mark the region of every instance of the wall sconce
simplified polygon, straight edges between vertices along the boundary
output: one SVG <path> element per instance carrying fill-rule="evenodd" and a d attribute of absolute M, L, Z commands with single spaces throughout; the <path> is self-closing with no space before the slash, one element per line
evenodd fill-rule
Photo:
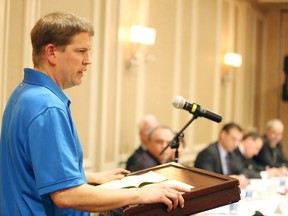
<path fill-rule="evenodd" d="M 142 45 L 153 45 L 155 42 L 156 37 L 156 33 L 155 29 L 140 25 L 132 25 L 130 29 L 129 37 L 129 41 L 135 44 L 134 49 L 134 50 L 131 56 L 128 60 L 128 62 L 127 66 L 129 71 L 134 70 L 145 63 L 147 60 L 147 54 L 141 48 Z"/>
<path fill-rule="evenodd" d="M 224 64 L 228 66 L 236 67 L 240 67 L 242 63 L 242 57 L 241 55 L 236 53 L 229 52 L 225 54 L 224 59 Z"/>
<path fill-rule="evenodd" d="M 239 68 L 242 64 L 242 56 L 239 54 L 231 52 L 229 52 L 225 54 L 224 59 L 224 66 L 225 66 L 222 77 L 222 81 L 225 83 L 226 83 L 230 82 L 232 74 L 236 68 Z"/>

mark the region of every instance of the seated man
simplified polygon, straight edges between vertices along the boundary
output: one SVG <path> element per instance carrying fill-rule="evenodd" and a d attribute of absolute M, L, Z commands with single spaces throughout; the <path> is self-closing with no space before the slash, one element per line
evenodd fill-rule
<path fill-rule="evenodd" d="M 263 141 L 261 136 L 258 133 L 254 132 L 250 132 L 245 134 L 241 142 L 234 152 L 236 157 L 233 161 L 233 165 L 234 167 L 238 167 L 239 172 L 237 173 L 242 174 L 247 178 L 261 178 L 260 172 L 264 170 L 263 167 L 257 166 L 253 160 L 252 161 L 253 156 L 257 155 L 261 149 L 263 145 Z"/>
<path fill-rule="evenodd" d="M 128 159 L 126 164 L 126 168 L 127 170 L 131 170 L 131 165 L 132 167 L 135 162 L 135 160 L 145 152 L 147 148 L 146 145 L 148 141 L 148 135 L 151 130 L 157 126 L 158 126 L 158 122 L 155 116 L 153 115 L 145 115 L 140 121 L 138 125 L 139 131 L 140 145 Z"/>
<path fill-rule="evenodd" d="M 253 158 L 257 164 L 258 164 L 264 167 L 287 167 L 288 163 L 288 161 L 283 152 L 282 145 L 282 139 L 284 128 L 284 126 L 282 122 L 278 119 L 274 119 L 267 122 L 265 134 L 263 138 L 264 142 L 263 146 L 258 155 Z"/>
<path fill-rule="evenodd" d="M 271 177 L 280 176 L 282 171 L 278 169 L 280 168 L 266 168 L 255 163 L 255 162 L 252 158 L 257 155 L 258 155 L 260 151 L 263 146 L 263 140 L 259 133 L 254 132 L 250 132 L 245 134 L 240 144 L 236 150 L 234 151 L 236 156 L 238 156 L 232 161 L 234 167 L 237 167 L 238 173 L 243 175 L 247 178 L 252 178 Z"/>
<path fill-rule="evenodd" d="M 133 172 L 136 171 L 148 168 L 172 161 L 171 156 L 173 151 L 171 148 L 167 148 L 160 156 L 161 151 L 167 146 L 174 137 L 174 133 L 169 127 L 163 126 L 158 126 L 151 131 L 148 136 L 148 141 L 146 145 L 146 151 L 145 151 L 140 155 L 131 163 L 129 165 L 129 170 Z"/>
<path fill-rule="evenodd" d="M 195 167 L 222 174 L 227 175 L 232 175 L 240 181 L 240 187 L 244 187 L 248 184 L 248 180 L 239 173 L 239 167 L 235 167 L 233 161 L 235 158 L 235 154 L 233 151 L 237 148 L 241 141 L 243 136 L 243 131 L 241 127 L 237 124 L 232 122 L 224 125 L 221 130 L 219 136 L 218 141 L 212 143 L 200 152 L 198 154 L 195 161 L 194 165 Z"/>
<path fill-rule="evenodd" d="M 198 154 L 196 158 L 194 166 L 203 169 L 207 170 L 226 175 L 235 174 L 233 170 L 231 170 L 230 163 L 226 160 L 228 159 L 230 160 L 232 152 L 237 148 L 241 140 L 243 135 L 242 128 L 238 125 L 234 123 L 229 123 L 224 125 L 220 132 L 218 141 L 215 142 L 209 145 L 204 149 L 200 152 Z"/>

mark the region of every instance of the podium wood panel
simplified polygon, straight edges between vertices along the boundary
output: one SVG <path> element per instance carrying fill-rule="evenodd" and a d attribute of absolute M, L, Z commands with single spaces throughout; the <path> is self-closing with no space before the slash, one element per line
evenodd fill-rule
<path fill-rule="evenodd" d="M 173 179 L 195 186 L 190 192 L 183 195 L 185 202 L 185 208 L 179 208 L 179 207 L 168 213 L 164 204 L 136 205 L 123 207 L 123 208 L 115 210 L 105 214 L 106 215 L 127 215 L 136 216 L 155 215 L 159 216 L 164 215 L 172 215 L 183 216 L 197 213 L 221 206 L 236 202 L 240 200 L 240 195 L 239 182 L 237 179 L 200 169 L 189 167 L 173 162 L 132 173 L 134 175 L 142 174 L 149 171 L 153 171 L 162 175 L 171 180 Z"/>

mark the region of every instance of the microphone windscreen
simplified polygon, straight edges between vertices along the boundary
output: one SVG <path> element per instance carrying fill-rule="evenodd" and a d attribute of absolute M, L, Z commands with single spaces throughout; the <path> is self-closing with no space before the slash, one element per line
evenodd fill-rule
<path fill-rule="evenodd" d="M 172 104 L 175 108 L 182 109 L 184 106 L 186 102 L 186 100 L 181 96 L 175 96 L 172 100 Z"/>

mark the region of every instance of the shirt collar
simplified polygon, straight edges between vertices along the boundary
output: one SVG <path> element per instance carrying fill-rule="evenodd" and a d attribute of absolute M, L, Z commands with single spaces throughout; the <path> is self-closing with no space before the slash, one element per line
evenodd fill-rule
<path fill-rule="evenodd" d="M 239 147 L 239 150 L 244 157 L 245 153 L 244 155 L 245 151 L 245 150 L 242 144 L 239 144 L 238 149 Z"/>
<path fill-rule="evenodd" d="M 67 96 L 59 86 L 47 75 L 39 71 L 29 68 L 25 68 L 24 71 L 24 78 L 23 82 L 28 84 L 44 86 L 45 87 L 51 91 L 64 103 L 69 107 L 70 103 L 71 103 L 68 97 Z"/>
<path fill-rule="evenodd" d="M 222 145 L 218 143 L 218 147 L 220 154 L 221 158 L 225 158 L 228 153 L 222 146 Z"/>

